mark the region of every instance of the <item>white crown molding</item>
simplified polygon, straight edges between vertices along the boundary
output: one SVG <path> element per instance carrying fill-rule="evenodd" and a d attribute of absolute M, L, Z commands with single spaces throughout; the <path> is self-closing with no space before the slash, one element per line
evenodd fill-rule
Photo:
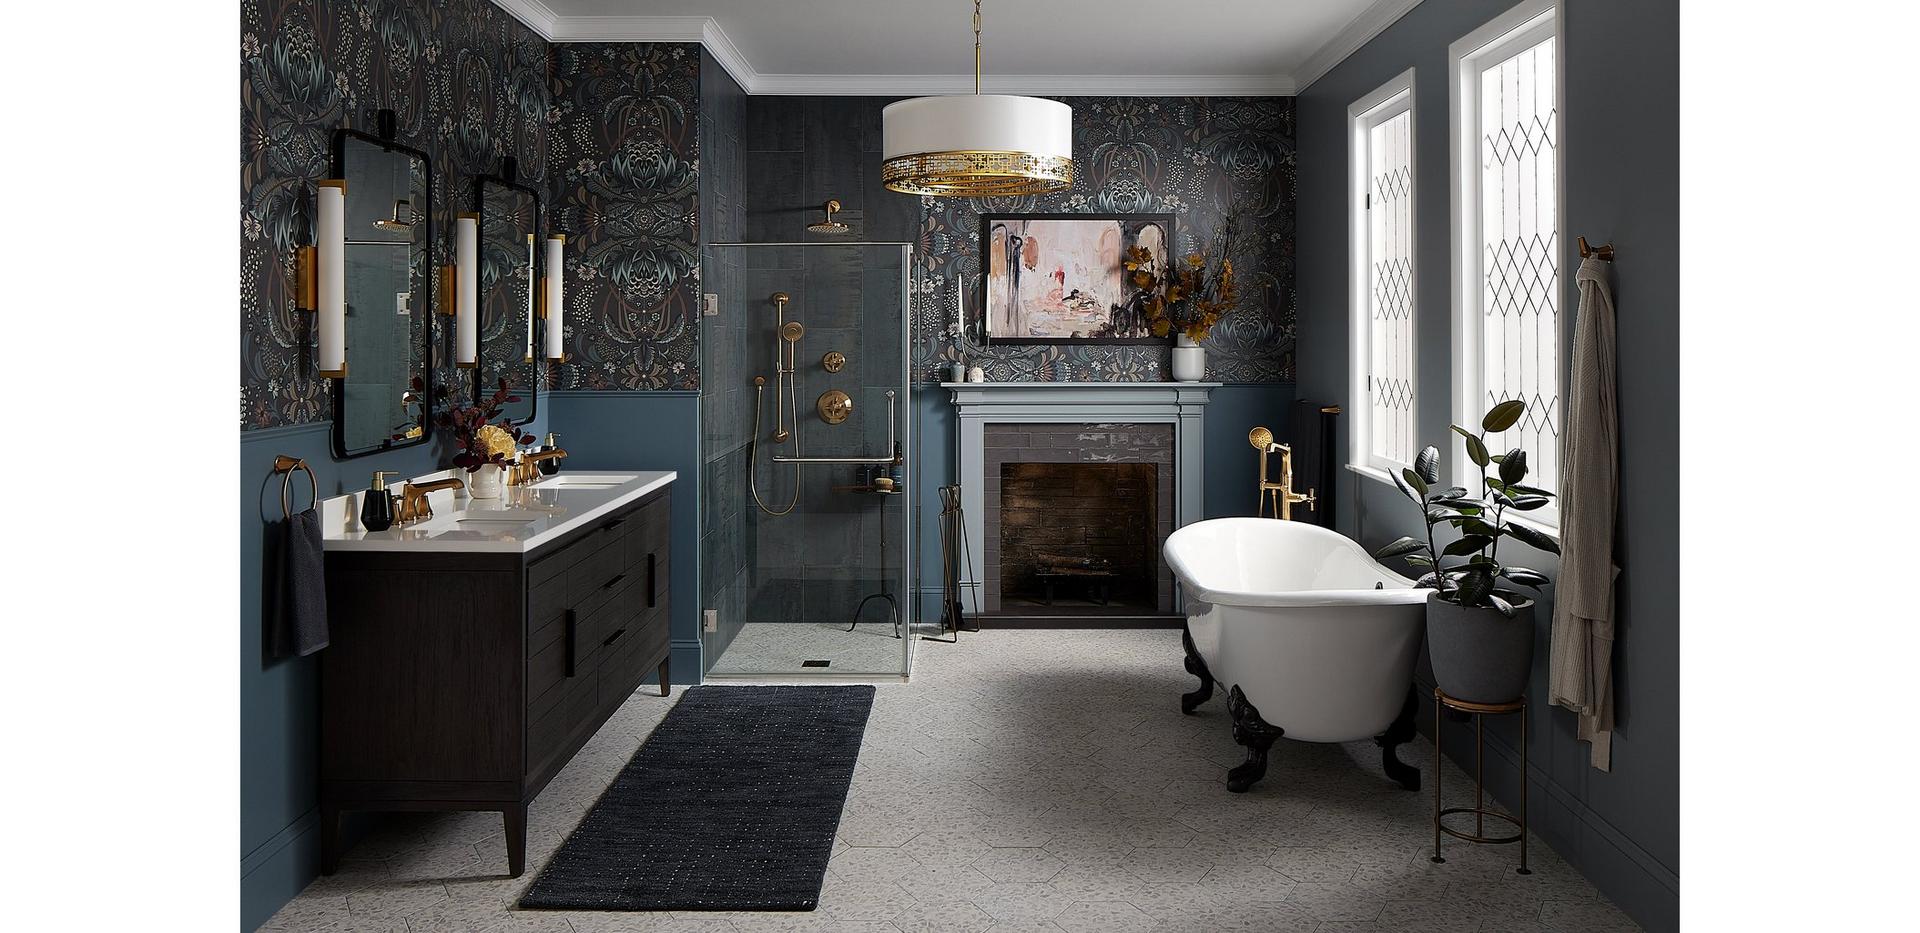
<path fill-rule="evenodd" d="M 550 42 L 560 17 L 551 9 L 538 0 L 492 0 L 494 5 L 505 11 Z"/>
<path fill-rule="evenodd" d="M 699 42 L 748 94 L 847 96 L 914 96 L 971 92 L 972 75 L 899 75 L 759 74 L 712 16 L 561 16 L 540 0 L 491 0 L 495 4 L 551 42 Z M 1411 10 L 1421 0 L 1378 0 L 1320 48 L 1292 75 L 990 75 L 983 77 L 981 89 L 986 92 L 1062 96 L 1295 96 Z"/>
<path fill-rule="evenodd" d="M 1058 96 L 1291 96 L 1295 86 L 1283 75 L 983 75 L 980 89 L 983 93 Z M 972 93 L 973 75 L 845 75 L 759 74 L 751 93 L 772 95 L 863 96 L 923 96 Z"/>
<path fill-rule="evenodd" d="M 1304 90 L 1413 9 L 1422 0 L 1379 0 L 1364 11 L 1307 59 L 1292 77 L 1298 90 Z"/>

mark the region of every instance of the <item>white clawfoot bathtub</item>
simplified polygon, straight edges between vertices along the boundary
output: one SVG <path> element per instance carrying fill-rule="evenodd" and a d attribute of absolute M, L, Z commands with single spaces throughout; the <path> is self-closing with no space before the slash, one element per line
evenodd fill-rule
<path fill-rule="evenodd" d="M 1412 673 L 1424 630 L 1426 590 L 1373 560 L 1355 541 L 1320 526 L 1268 518 L 1222 518 L 1194 523 L 1172 532 L 1164 547 L 1167 563 L 1182 585 L 1187 605 L 1187 669 L 1203 680 L 1200 688 L 1182 699 L 1188 713 L 1211 696 L 1215 682 L 1225 688 L 1236 741 L 1248 749 L 1248 761 L 1229 772 L 1228 789 L 1241 793 L 1264 775 L 1267 751 L 1278 737 L 1315 742 L 1344 742 L 1373 737 L 1381 745 L 1386 774 L 1412 791 L 1419 788 L 1419 771 L 1396 760 L 1393 748 L 1414 735 Z"/>

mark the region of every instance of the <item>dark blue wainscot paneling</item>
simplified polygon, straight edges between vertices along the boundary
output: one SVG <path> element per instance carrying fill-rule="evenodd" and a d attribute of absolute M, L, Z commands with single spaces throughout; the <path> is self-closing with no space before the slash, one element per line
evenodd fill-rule
<path fill-rule="evenodd" d="M 365 487 L 373 470 L 392 470 L 410 476 L 438 469 L 436 454 L 427 445 L 335 463 L 330 454 L 330 421 L 241 433 L 240 543 L 241 547 L 240 681 L 241 745 L 241 927 L 248 931 L 260 925 L 318 874 L 318 835 L 316 831 L 317 721 L 317 667 L 316 658 L 274 659 L 265 656 L 263 541 L 267 521 L 281 518 L 281 478 L 273 473 L 273 458 L 280 453 L 306 459 L 314 471 L 322 498 Z M 299 474 L 293 483 L 297 509 L 309 501 L 305 477 Z"/>
<path fill-rule="evenodd" d="M 552 393 L 551 429 L 559 434 L 560 445 L 569 452 L 565 467 L 571 471 L 616 470 L 675 470 L 679 476 L 673 487 L 672 560 L 671 676 L 675 683 L 699 683 L 703 669 L 699 625 L 699 519 L 701 466 L 698 391 L 689 390 L 615 391 L 572 390 Z"/>

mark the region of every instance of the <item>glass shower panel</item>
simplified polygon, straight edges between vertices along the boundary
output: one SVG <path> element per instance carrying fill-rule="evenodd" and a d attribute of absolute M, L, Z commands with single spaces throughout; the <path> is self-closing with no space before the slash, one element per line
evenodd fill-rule
<path fill-rule="evenodd" d="M 808 243 L 804 244 L 714 244 L 705 251 L 705 288 L 719 300 L 702 322 L 702 581 L 704 654 L 708 676 L 903 676 L 911 663 L 910 499 L 906 490 L 909 423 L 907 307 L 912 247 L 896 243 Z"/>

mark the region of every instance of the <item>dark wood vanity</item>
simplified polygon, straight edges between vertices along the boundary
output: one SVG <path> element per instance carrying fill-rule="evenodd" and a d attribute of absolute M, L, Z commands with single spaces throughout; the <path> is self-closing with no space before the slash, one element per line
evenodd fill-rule
<path fill-rule="evenodd" d="M 668 693 L 670 485 L 524 553 L 328 551 L 326 569 L 331 645 L 321 653 L 320 807 L 323 871 L 332 873 L 341 855 L 340 818 L 343 811 L 499 810 L 505 821 L 510 874 L 524 872 L 527 808 L 550 780 L 649 675 L 657 673 L 662 697 Z"/>

